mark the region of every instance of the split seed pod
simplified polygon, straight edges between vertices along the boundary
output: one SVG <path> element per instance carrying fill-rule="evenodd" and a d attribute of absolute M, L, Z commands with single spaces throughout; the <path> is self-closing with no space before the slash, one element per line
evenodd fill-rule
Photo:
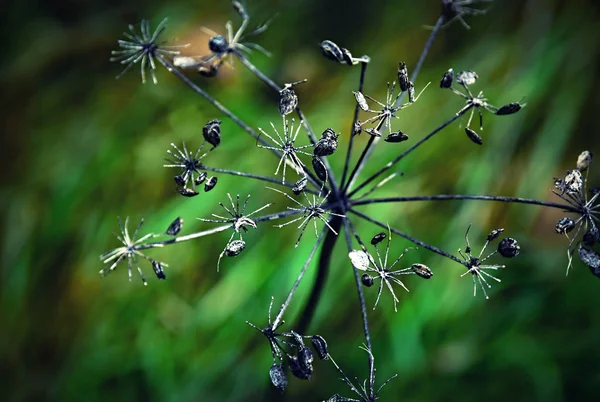
<path fill-rule="evenodd" d="M 306 176 L 304 176 L 296 182 L 292 190 L 295 195 L 299 195 L 305 189 L 307 185 L 308 179 Z"/>

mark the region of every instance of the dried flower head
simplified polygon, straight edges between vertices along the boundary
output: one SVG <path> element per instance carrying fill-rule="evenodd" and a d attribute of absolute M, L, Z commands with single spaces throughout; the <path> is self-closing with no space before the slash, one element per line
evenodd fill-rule
<path fill-rule="evenodd" d="M 187 150 L 185 143 L 183 143 L 183 151 L 173 143 L 170 144 L 174 151 L 168 149 L 167 152 L 172 158 L 164 158 L 169 164 L 162 165 L 165 167 L 181 169 L 181 173 L 173 178 L 175 182 L 182 189 L 179 189 L 180 194 L 189 197 L 197 195 L 196 186 L 202 185 L 208 175 L 203 171 L 204 167 L 201 160 L 211 151 L 201 154 L 206 142 L 205 140 L 194 155 Z M 191 188 L 186 187 L 191 184 Z"/>

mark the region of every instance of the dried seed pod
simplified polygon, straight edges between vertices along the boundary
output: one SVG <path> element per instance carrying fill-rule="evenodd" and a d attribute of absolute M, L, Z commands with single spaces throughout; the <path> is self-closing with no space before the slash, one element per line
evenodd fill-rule
<path fill-rule="evenodd" d="M 586 150 L 587 151 L 584 151 L 578 156 L 577 161 L 577 169 L 581 171 L 585 171 L 590 165 L 593 159 L 593 154 L 590 152 Z"/>
<path fill-rule="evenodd" d="M 495 229 L 487 236 L 486 240 L 489 242 L 490 242 L 498 238 L 500 234 L 501 234 L 505 231 L 504 230 L 503 228 L 497 228 L 499 229 Z"/>
<path fill-rule="evenodd" d="M 178 192 L 182 195 L 186 197 L 193 197 L 198 195 L 199 193 L 196 191 L 190 188 L 182 188 L 184 189 L 179 189 Z"/>
<path fill-rule="evenodd" d="M 202 172 L 198 174 L 198 175 L 194 180 L 194 184 L 197 186 L 201 185 L 206 179 L 207 178 L 207 174 L 206 172 Z"/>
<path fill-rule="evenodd" d="M 339 46 L 333 42 L 329 40 L 323 40 L 320 45 L 323 55 L 328 58 L 335 61 L 339 62 L 343 62 L 344 56 Z"/>
<path fill-rule="evenodd" d="M 299 350 L 298 355 L 298 361 L 303 371 L 312 373 L 313 369 L 312 362 L 313 364 L 314 358 L 313 354 L 310 349 L 306 347 L 303 347 Z"/>
<path fill-rule="evenodd" d="M 377 234 L 371 239 L 371 245 L 375 245 L 379 243 L 384 240 L 387 236 L 386 233 L 382 232 L 381 232 Z"/>
<path fill-rule="evenodd" d="M 213 189 L 216 185 L 218 180 L 217 177 L 213 176 L 208 179 L 209 180 L 205 183 L 204 190 L 206 192 L 207 192 Z"/>
<path fill-rule="evenodd" d="M 514 102 L 503 106 L 496 111 L 496 115 L 508 115 L 513 114 L 521 110 L 522 106 L 518 102 Z"/>
<path fill-rule="evenodd" d="M 410 103 L 414 103 L 415 101 L 415 89 L 414 84 L 410 81 L 409 80 L 407 91 L 408 89 L 408 98 Z"/>
<path fill-rule="evenodd" d="M 445 89 L 451 88 L 454 80 L 454 73 L 452 68 L 451 68 L 446 72 L 445 72 L 441 80 L 440 84 L 440 88 Z"/>
<path fill-rule="evenodd" d="M 318 335 L 313 335 L 311 338 L 311 342 L 320 360 L 327 360 L 329 359 L 328 348 L 327 342 L 325 340 L 322 336 Z"/>
<path fill-rule="evenodd" d="M 349 253 L 349 257 L 353 266 L 357 269 L 364 271 L 369 267 L 369 257 L 367 253 L 361 250 L 354 250 L 350 252 Z"/>
<path fill-rule="evenodd" d="M 155 260 L 152 260 L 152 266 L 155 273 L 158 279 L 162 280 L 166 280 L 166 276 L 164 272 L 163 267 L 161 263 Z"/>
<path fill-rule="evenodd" d="M 361 277 L 361 281 L 364 286 L 369 287 L 373 286 L 374 283 L 374 279 L 370 275 L 365 273 Z"/>
<path fill-rule="evenodd" d="M 174 57 L 173 58 L 173 65 L 176 67 L 184 69 L 186 68 L 190 68 L 197 67 L 199 63 L 199 62 L 196 58 L 192 57 L 184 56 L 176 56 Z"/>
<path fill-rule="evenodd" d="M 476 144 L 481 145 L 483 144 L 482 138 L 473 130 L 467 127 L 465 128 L 465 132 L 468 137 L 472 142 Z"/>
<path fill-rule="evenodd" d="M 408 135 L 405 134 L 400 131 L 396 131 L 398 132 L 392 132 L 386 137 L 384 141 L 391 143 L 397 143 L 405 141 L 409 139 Z"/>
<path fill-rule="evenodd" d="M 411 270 L 417 275 L 422 278 L 426 279 L 430 279 L 433 275 L 432 271 L 426 265 L 418 263 L 416 263 L 411 266 Z"/>
<path fill-rule="evenodd" d="M 515 239 L 511 238 L 505 238 L 501 240 L 498 246 L 498 251 L 503 257 L 508 258 L 512 258 L 518 255 L 520 251 L 520 247 L 518 243 Z"/>
<path fill-rule="evenodd" d="M 168 235 L 173 236 L 177 235 L 180 231 L 184 222 L 182 218 L 181 217 L 177 217 L 169 226 L 166 231 L 167 236 Z"/>
<path fill-rule="evenodd" d="M 216 76 L 218 73 L 220 68 L 219 64 L 214 63 L 210 63 L 208 64 L 204 64 L 198 67 L 198 73 L 202 76 L 207 78 L 211 78 Z"/>
<path fill-rule="evenodd" d="M 402 92 L 407 91 L 410 87 L 409 83 L 410 83 L 408 75 L 406 63 L 402 62 L 399 63 L 398 72 L 398 80 L 399 86 Z"/>
<path fill-rule="evenodd" d="M 583 186 L 583 177 L 580 171 L 575 169 L 568 172 L 564 179 L 564 183 L 566 192 L 574 194 L 575 193 L 581 193 Z"/>
<path fill-rule="evenodd" d="M 292 190 L 295 195 L 299 195 L 305 189 L 307 185 L 308 179 L 306 176 L 304 176 L 296 182 Z"/>
<path fill-rule="evenodd" d="M 580 246 L 578 250 L 579 256 L 583 263 L 587 265 L 591 268 L 600 269 L 600 254 L 586 247 Z"/>
<path fill-rule="evenodd" d="M 327 171 L 322 161 L 317 156 L 313 156 L 312 161 L 313 170 L 314 170 L 317 176 L 320 180 L 325 181 L 327 180 Z"/>
<path fill-rule="evenodd" d="M 600 233 L 599 228 L 595 227 L 585 232 L 582 238 L 582 243 L 587 246 L 592 247 L 595 243 L 600 242 Z"/>
<path fill-rule="evenodd" d="M 280 92 L 279 106 L 279 110 L 280 114 L 284 116 L 289 114 L 293 112 L 297 108 L 298 104 L 298 97 L 293 89 L 289 87 L 284 87 Z"/>
<path fill-rule="evenodd" d="M 354 124 L 353 129 L 353 135 L 357 135 L 361 134 L 362 130 L 362 124 L 361 126 L 360 122 L 356 121 Z"/>
<path fill-rule="evenodd" d="M 565 234 L 571 232 L 575 226 L 575 221 L 572 219 L 568 217 L 563 217 L 556 222 L 555 229 L 556 233 L 561 234 Z"/>
<path fill-rule="evenodd" d="M 288 382 L 284 372 L 283 365 L 273 364 L 270 369 L 269 375 L 272 383 L 275 387 L 281 391 L 283 391 L 286 389 Z"/>
<path fill-rule="evenodd" d="M 212 37 L 209 39 L 209 48 L 212 52 L 217 53 L 225 53 L 228 49 L 229 45 L 225 37 L 221 35 L 217 35 Z"/>
<path fill-rule="evenodd" d="M 373 128 L 366 128 L 364 131 L 370 135 L 376 137 L 381 137 L 381 134 L 377 129 Z"/>
<path fill-rule="evenodd" d="M 174 176 L 174 180 L 177 185 L 181 186 L 185 186 L 186 182 L 184 178 L 182 176 L 178 175 L 176 176 Z"/>
<path fill-rule="evenodd" d="M 467 71 L 462 71 L 458 73 L 456 77 L 456 81 L 460 84 L 465 85 L 471 85 L 475 83 L 478 78 L 478 76 L 474 71 L 470 70 L 465 70 Z"/>
<path fill-rule="evenodd" d="M 239 239 L 241 240 L 234 240 L 230 242 L 227 246 L 225 250 L 225 254 L 229 257 L 234 257 L 238 255 L 245 249 L 246 244 L 243 240 Z"/>
<path fill-rule="evenodd" d="M 302 380 L 309 380 L 312 374 L 312 370 L 310 371 L 303 369 L 300 363 L 298 358 L 294 356 L 290 356 L 288 365 L 292 374 L 297 378 L 301 379 Z"/>
<path fill-rule="evenodd" d="M 351 66 L 353 65 L 353 60 L 351 52 L 347 49 L 345 48 L 341 48 L 342 58 L 343 61 L 347 64 Z"/>
<path fill-rule="evenodd" d="M 218 119 L 213 119 L 208 122 L 203 128 L 203 136 L 205 140 L 209 143 L 215 148 L 219 145 L 221 141 L 220 132 L 220 127 L 221 121 L 217 120 Z"/>
<path fill-rule="evenodd" d="M 332 155 L 336 151 L 338 144 L 338 136 L 331 128 L 327 128 L 323 133 L 321 139 L 315 144 L 314 153 L 315 156 L 325 156 Z"/>
<path fill-rule="evenodd" d="M 358 104 L 360 108 L 364 111 L 368 111 L 369 109 L 368 103 L 367 103 L 366 99 L 362 93 L 358 91 L 353 91 L 353 93 Z"/>

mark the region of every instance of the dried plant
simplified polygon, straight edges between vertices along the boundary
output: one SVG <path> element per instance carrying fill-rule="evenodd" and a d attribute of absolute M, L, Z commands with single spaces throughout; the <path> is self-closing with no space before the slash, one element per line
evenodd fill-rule
<path fill-rule="evenodd" d="M 201 222 L 220 224 L 215 228 L 181 236 L 182 220 L 178 217 L 166 230 L 167 239 L 157 241 L 158 234 L 147 234 L 136 240 L 141 222 L 133 236 L 129 235 L 126 221 L 117 237 L 123 245 L 102 255 L 101 259 L 108 266 L 100 272 L 108 275 L 122 262 L 127 261 L 130 281 L 134 265 L 146 285 L 137 257 L 149 260 L 159 280 L 165 279 L 164 264 L 141 253 L 150 249 L 181 243 L 226 231 L 232 232 L 218 258 L 217 270 L 223 256 L 236 257 L 247 247 L 243 234 L 263 223 L 278 221 L 271 230 L 284 230 L 298 223 L 299 234 L 296 246 L 311 222 L 317 239 L 275 318 L 271 320 L 272 299 L 265 327 L 251 325 L 265 336 L 271 349 L 273 364 L 265 373 L 277 389 L 284 391 L 287 385 L 286 370 L 298 379 L 307 380 L 313 375 L 314 351 L 320 359 L 330 361 L 354 395 L 351 399 L 335 394 L 328 401 L 376 401 L 383 386 L 375 387 L 375 364 L 364 292 L 379 280 L 376 307 L 385 287 L 390 291 L 395 309 L 401 300 L 395 293 L 393 285 L 409 290 L 399 277 L 410 274 L 429 280 L 436 271 L 421 262 L 409 261 L 408 248 L 403 244 L 399 252 L 391 247 L 392 233 L 421 248 L 442 256 L 466 269 L 462 276 L 472 275 L 474 295 L 479 287 L 488 299 L 489 280 L 501 281 L 488 271 L 504 269 L 504 265 L 486 263 L 496 253 L 506 258 L 516 257 L 521 250 L 517 240 L 510 238 L 500 240 L 495 250 L 485 256 L 485 251 L 491 243 L 496 241 L 505 229 L 494 229 L 478 253 L 472 251 L 468 236 L 469 228 L 465 234 L 466 248 L 457 256 L 388 225 L 384 221 L 360 211 L 360 206 L 384 203 L 469 200 L 535 205 L 577 215 L 576 220 L 566 216 L 557 222 L 556 232 L 568 237 L 568 264 L 570 268 L 575 250 L 594 275 L 600 276 L 600 255 L 593 249 L 600 242 L 597 202 L 600 192 L 596 187 L 587 192 L 587 172 L 592 161 L 592 154 L 586 150 L 578 159 L 577 167 L 555 182 L 554 193 L 565 203 L 558 203 L 508 196 L 447 194 L 376 198 L 368 198 L 399 172 L 387 172 L 434 136 L 470 111 L 466 132 L 471 140 L 481 145 L 483 140 L 470 126 L 475 110 L 480 115 L 480 131 L 483 127 L 482 109 L 499 116 L 517 113 L 523 105 L 514 102 L 498 108 L 488 103 L 481 92 L 476 97 L 469 90 L 479 76 L 468 69 L 455 75 L 452 68 L 442 74 L 441 88 L 450 90 L 465 100 L 466 104 L 455 114 L 411 145 L 407 134 L 392 129 L 392 120 L 397 118 L 396 113 L 417 101 L 414 83 L 436 36 L 442 27 L 457 19 L 467 28 L 464 17 L 484 13 L 472 7 L 476 0 L 453 1 L 443 0 L 441 14 L 411 75 L 405 62 L 399 63 L 396 82 L 388 84 L 385 102 L 378 101 L 363 93 L 365 79 L 370 60 L 369 56 L 353 57 L 350 51 L 329 40 L 320 43 L 321 50 L 326 57 L 340 64 L 360 67 L 360 80 L 353 94 L 357 103 L 350 131 L 341 179 L 327 160 L 339 154 L 338 147 L 345 139 L 329 127 L 318 139 L 299 106 L 299 99 L 293 88 L 298 82 L 279 86 L 250 62 L 246 55 L 251 48 L 262 50 L 260 45 L 243 42 L 248 36 L 266 31 L 266 23 L 250 33 L 245 33 L 250 17 L 241 3 L 233 0 L 233 7 L 242 18 L 242 25 L 234 34 L 231 22 L 226 25 L 227 37 L 212 33 L 208 43 L 212 54 L 196 57 L 178 56 L 178 51 L 163 46 L 157 41 L 165 28 L 164 20 L 151 35 L 148 21 L 142 21 L 141 36 L 130 26 L 131 33 L 124 34 L 129 41 L 118 41 L 122 50 L 115 53 L 115 60 L 130 66 L 140 61 L 143 82 L 148 63 L 155 83 L 155 62 L 159 63 L 191 89 L 212 104 L 220 114 L 219 119 L 230 119 L 253 138 L 260 152 L 274 154 L 276 165 L 275 176 L 282 172 L 281 178 L 206 166 L 202 159 L 221 144 L 220 120 L 211 120 L 203 128 L 204 141 L 193 155 L 183 144 L 183 150 L 173 144 L 165 167 L 181 169 L 174 179 L 183 196 L 198 196 L 197 186 L 204 184 L 204 191 L 212 190 L 217 182 L 216 177 L 207 178 L 209 172 L 249 178 L 282 188 L 269 187 L 278 205 L 292 204 L 272 213 L 258 216 L 271 202 L 246 214 L 249 195 L 240 206 L 240 195 L 235 199 L 228 193 L 229 205 L 218 203 L 227 215 L 213 215 L 212 219 L 199 218 Z M 280 330 L 284 322 L 283 317 L 316 253 L 331 254 L 338 235 L 343 230 L 358 293 L 370 376 L 361 385 L 353 383 L 332 357 L 326 341 L 322 336 L 303 334 L 317 304 L 312 304 L 304 311 L 300 324 L 285 332 Z M 211 96 L 180 69 L 193 68 L 204 76 L 215 76 L 226 59 L 239 61 L 279 96 L 277 107 L 283 122 L 282 134 L 272 123 L 273 135 L 259 128 L 258 132 Z M 389 144 L 406 142 L 410 145 L 370 176 L 355 184 L 381 137 Z M 362 220 L 387 230 L 376 235 L 370 240 L 376 255 L 370 254 L 361 239 L 357 225 Z M 356 138 L 363 130 L 370 135 L 356 161 L 352 164 Z M 295 183 L 286 181 L 286 167 L 293 169 L 300 177 Z M 330 259 L 324 257 L 317 268 L 320 272 L 328 272 Z M 296 145 L 300 133 L 305 133 L 308 143 Z M 295 112 L 298 117 L 299 125 L 285 116 Z M 360 110 L 374 115 L 359 121 Z M 384 257 L 378 247 L 387 238 Z M 390 252 L 399 256 L 392 262 L 388 258 Z M 203 154 L 206 141 L 213 147 Z M 456 81 L 465 92 L 453 87 Z M 304 344 L 310 338 L 311 346 Z"/>

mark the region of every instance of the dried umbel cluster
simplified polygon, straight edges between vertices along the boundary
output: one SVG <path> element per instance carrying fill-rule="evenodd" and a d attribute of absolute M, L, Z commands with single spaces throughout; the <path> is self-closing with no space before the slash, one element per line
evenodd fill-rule
<path fill-rule="evenodd" d="M 440 87 L 451 91 L 466 101 L 463 107 L 425 135 L 407 134 L 394 127 L 401 111 L 415 105 L 429 84 L 419 85 L 420 93 L 416 93 L 418 74 L 433 40 L 442 27 L 456 19 L 467 27 L 464 17 L 484 13 L 472 6 L 485 0 L 443 0 L 441 14 L 413 72 L 404 61 L 393 67 L 394 81 L 388 83 L 385 98 L 379 101 L 365 93 L 365 79 L 370 60 L 369 56 L 353 57 L 350 51 L 329 40 L 320 42 L 320 50 L 326 58 L 344 67 L 360 67 L 359 86 L 346 94 L 356 100 L 355 113 L 345 136 L 340 128 L 324 126 L 314 131 L 301 109 L 302 103 L 296 89 L 304 80 L 278 85 L 255 66 L 247 57 L 251 49 L 265 50 L 259 45 L 247 42 L 248 37 L 265 31 L 267 23 L 248 33 L 249 14 L 239 1 L 231 2 L 242 23 L 235 33 L 231 22 L 227 23 L 225 36 L 208 30 L 210 55 L 181 56 L 177 47 L 165 47 L 159 38 L 165 29 L 164 20 L 151 35 L 148 22 L 143 20 L 140 35 L 131 25 L 114 56 L 128 68 L 139 62 L 143 81 L 149 64 L 155 84 L 154 72 L 157 62 L 217 109 L 219 117 L 206 122 L 201 130 L 203 141 L 194 153 L 184 144 L 180 147 L 172 143 L 165 167 L 179 169 L 174 179 L 179 194 L 191 198 L 216 188 L 218 174 L 259 181 L 266 186 L 273 202 L 249 209 L 250 195 L 245 198 L 223 191 L 228 201 L 219 203 L 220 211 L 209 218 L 198 218 L 199 222 L 217 225 L 210 229 L 182 235 L 183 218 L 177 217 L 163 234 L 149 233 L 138 238 L 141 222 L 131 236 L 125 220 L 117 237 L 122 245 L 101 255 L 104 276 L 113 271 L 122 262 L 127 264 L 130 281 L 135 267 L 146 285 L 138 259 L 148 260 L 158 279 L 166 279 L 165 264 L 145 255 L 149 249 L 169 246 L 224 232 L 227 240 L 216 261 L 218 271 L 223 257 L 242 259 L 249 244 L 245 237 L 260 225 L 265 238 L 277 229 L 286 230 L 294 226 L 299 230 L 295 245 L 299 244 L 306 230 L 314 231 L 316 240 L 275 318 L 271 320 L 272 300 L 266 327 L 249 324 L 262 333 L 269 343 L 273 361 L 265 374 L 275 388 L 284 391 L 288 383 L 288 372 L 300 380 L 307 380 L 314 376 L 316 359 L 330 362 L 357 399 L 334 394 L 328 401 L 377 401 L 382 389 L 394 377 L 375 387 L 375 359 L 372 348 L 365 294 L 377 283 L 376 308 L 385 287 L 390 292 L 395 311 L 405 296 L 393 289 L 399 287 L 407 291 L 409 274 L 431 282 L 445 274 L 432 271 L 422 256 L 416 261 L 407 243 L 441 256 L 460 267 L 462 276 L 472 275 L 474 297 L 479 287 L 487 299 L 490 280 L 501 282 L 495 273 L 506 266 L 495 262 L 498 257 L 509 259 L 518 256 L 522 249 L 516 239 L 502 236 L 504 229 L 490 231 L 479 253 L 473 251 L 469 242 L 470 225 L 465 234 L 466 248 L 455 255 L 391 226 L 360 210 L 365 205 L 413 202 L 499 202 L 559 209 L 577 217 L 565 216 L 557 222 L 555 230 L 569 239 L 568 254 L 570 268 L 574 251 L 596 276 L 600 276 L 600 265 L 597 200 L 600 190 L 587 188 L 587 175 L 593 155 L 586 151 L 579 156 L 576 167 L 555 182 L 554 192 L 564 203 L 505 196 L 452 194 L 403 196 L 375 198 L 371 195 L 400 175 L 395 169 L 397 164 L 469 111 L 465 132 L 471 141 L 483 146 L 482 137 L 470 126 L 476 110 L 479 115 L 479 131 L 483 130 L 483 110 L 498 116 L 513 115 L 525 106 L 515 101 L 498 108 L 489 103 L 480 91 L 476 97 L 471 91 L 479 76 L 472 70 L 456 73 L 451 69 L 443 73 Z M 288 331 L 281 331 L 284 316 L 317 252 L 319 256 L 318 273 L 326 276 L 335 243 L 341 233 L 346 238 L 348 274 L 353 274 L 357 289 L 369 369 L 368 379 L 356 385 L 332 358 L 330 347 L 321 335 L 303 335 L 318 303 L 309 303 L 300 315 L 299 322 Z M 278 102 L 269 110 L 281 117 L 281 125 L 272 123 L 266 131 L 263 120 L 247 123 L 211 96 L 183 70 L 196 70 L 202 78 L 216 76 L 224 63 L 236 59 L 278 96 Z M 222 138 L 221 121 L 229 120 L 250 136 L 249 145 L 256 144 L 256 150 L 247 152 L 244 158 L 253 158 L 253 151 L 262 159 L 273 153 L 274 174 L 270 176 L 210 166 L 204 160 L 214 161 L 214 150 L 240 135 L 232 129 Z M 380 142 L 395 144 L 396 156 L 366 178 L 360 174 Z M 366 246 L 359 233 L 367 232 L 359 223 L 374 225 L 380 229 Z M 331 168 L 329 158 L 344 158 L 342 176 Z M 392 234 L 406 240 L 398 253 L 391 246 Z M 315 284 L 310 294 L 318 301 L 320 292 Z M 354 153 L 359 144 L 364 146 L 357 159 Z M 223 183 L 214 191 L 222 191 Z"/>

